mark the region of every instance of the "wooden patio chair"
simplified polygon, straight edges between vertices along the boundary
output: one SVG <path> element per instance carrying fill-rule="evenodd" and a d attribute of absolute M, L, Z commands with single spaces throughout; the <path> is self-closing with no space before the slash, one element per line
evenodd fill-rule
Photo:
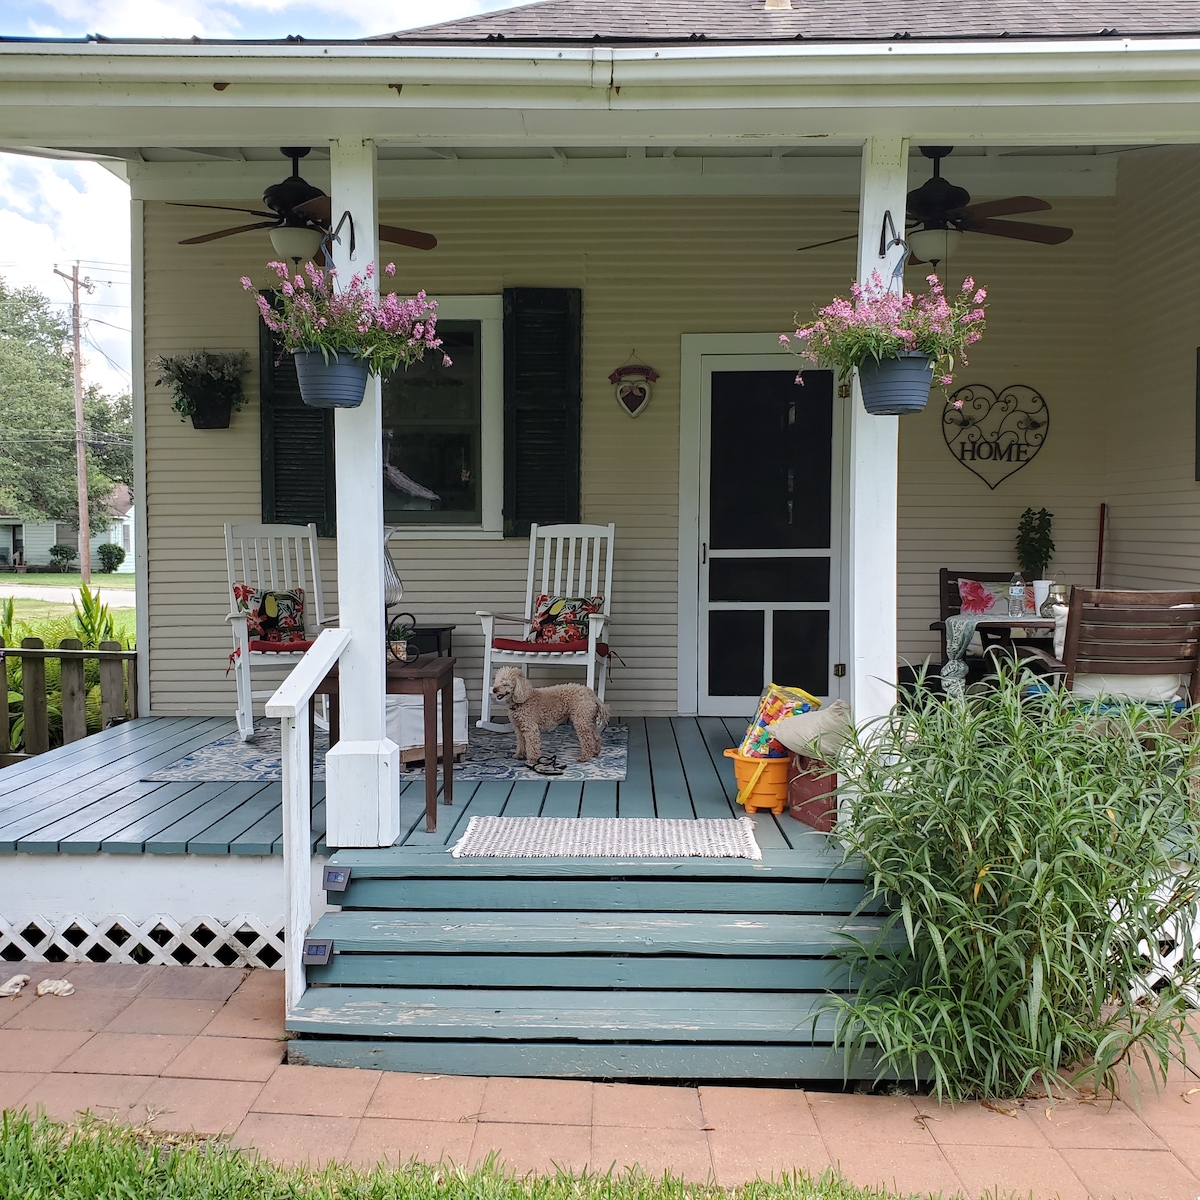
<path fill-rule="evenodd" d="M 277 677 L 273 688 L 255 691 L 252 686 L 252 670 L 291 671 L 326 623 L 316 526 L 276 524 L 224 524 L 230 609 L 227 619 L 232 629 L 234 651 L 231 660 L 237 686 L 237 721 L 239 735 L 244 742 L 252 735 L 254 726 L 253 700 L 269 698 L 281 680 Z M 247 592 L 303 593 L 303 637 L 277 641 L 250 635 L 251 614 L 246 605 Z"/>
<path fill-rule="evenodd" d="M 507 665 L 585 667 L 587 686 L 593 687 L 602 701 L 604 697 L 610 646 L 603 639 L 610 615 L 615 524 L 604 525 L 564 524 L 531 527 L 527 583 L 523 616 L 516 616 L 477 610 L 483 626 L 484 658 L 481 716 L 477 727 L 506 732 L 511 726 L 491 720 L 491 689 L 493 668 Z M 587 636 L 563 642 L 538 640 L 538 597 L 557 599 L 599 599 L 598 611 L 587 616 Z M 521 626 L 519 637 L 501 637 L 496 635 L 497 620 Z"/>
<path fill-rule="evenodd" d="M 1073 587 L 1070 595 L 1062 660 L 1028 645 L 1020 647 L 1020 657 L 1034 659 L 1060 678 L 1062 687 L 1086 699 L 1109 697 L 1117 702 L 1165 704 L 1181 684 L 1186 690 L 1186 703 L 1200 701 L 1200 590 L 1140 591 Z"/>

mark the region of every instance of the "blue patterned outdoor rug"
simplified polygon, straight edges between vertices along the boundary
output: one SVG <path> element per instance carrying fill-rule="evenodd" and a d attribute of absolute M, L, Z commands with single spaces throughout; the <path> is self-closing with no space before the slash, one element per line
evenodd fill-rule
<path fill-rule="evenodd" d="M 271 782 L 282 779 L 280 727 L 277 721 L 259 720 L 251 741 L 241 742 L 235 734 L 219 738 L 170 763 L 167 767 L 146 777 L 150 781 Z M 578 743 L 571 725 L 565 724 L 541 736 L 543 755 L 554 754 L 565 773 L 554 778 L 576 781 L 597 780 L 622 780 L 626 778 L 628 727 L 620 725 L 611 726 L 602 734 L 600 755 L 588 762 L 577 763 Z M 547 779 L 514 758 L 515 734 L 471 729 L 466 760 L 455 765 L 454 778 L 461 781 Z M 314 780 L 324 780 L 328 734 L 318 729 L 315 740 Z M 402 781 L 424 777 L 423 767 L 417 763 L 401 774 Z"/>

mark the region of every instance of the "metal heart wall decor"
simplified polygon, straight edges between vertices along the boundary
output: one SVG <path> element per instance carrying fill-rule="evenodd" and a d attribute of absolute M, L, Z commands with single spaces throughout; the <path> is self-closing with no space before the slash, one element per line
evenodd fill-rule
<path fill-rule="evenodd" d="M 1023 385 L 1010 385 L 998 393 L 985 385 L 974 384 L 961 386 L 946 402 L 942 421 L 943 433 L 947 446 L 959 461 L 993 490 L 1005 479 L 1029 464 L 1042 449 L 1049 429 L 1049 412 L 1045 399 L 1033 388 Z"/>

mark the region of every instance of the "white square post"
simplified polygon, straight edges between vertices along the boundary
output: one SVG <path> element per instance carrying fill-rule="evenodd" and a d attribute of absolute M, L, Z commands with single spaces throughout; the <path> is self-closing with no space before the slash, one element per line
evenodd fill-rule
<path fill-rule="evenodd" d="M 382 429 L 381 383 L 377 376 L 370 376 L 361 407 L 336 411 L 336 487 L 339 624 L 352 635 L 340 662 L 339 702 L 343 740 L 329 751 L 326 761 L 327 843 L 332 847 L 391 846 L 399 835 L 399 749 L 385 734 L 385 644 Z M 345 211 L 352 215 L 354 250 L 352 255 L 350 221 L 346 221 L 333 248 L 334 262 L 343 285 L 377 261 L 378 233 L 375 143 L 356 139 L 335 139 L 330 142 L 332 225 L 336 230 Z"/>
<path fill-rule="evenodd" d="M 895 703 L 897 675 L 897 614 L 898 416 L 871 416 L 864 409 L 856 375 L 851 400 L 849 514 L 850 673 L 851 698 L 856 724 L 884 715 Z M 876 271 L 887 284 L 902 255 L 902 246 L 886 247 L 894 236 L 904 238 L 908 179 L 908 141 L 898 137 L 868 138 L 863 149 L 860 191 L 857 278 L 865 286 Z"/>

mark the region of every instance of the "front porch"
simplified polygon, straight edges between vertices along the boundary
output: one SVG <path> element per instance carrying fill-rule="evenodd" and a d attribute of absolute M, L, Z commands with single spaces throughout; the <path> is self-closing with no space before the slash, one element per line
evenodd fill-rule
<path fill-rule="evenodd" d="M 745 732 L 740 719 L 630 717 L 628 766 L 624 780 L 459 781 L 452 808 L 439 805 L 438 830 L 425 832 L 423 780 L 402 782 L 400 837 L 390 849 L 327 851 L 324 842 L 324 786 L 315 785 L 312 810 L 313 938 L 333 939 L 329 965 L 307 967 L 309 988 L 288 1018 L 290 1062 L 462 1074 L 688 1078 L 842 1079 L 843 1063 L 829 1052 L 828 1030 L 811 1019 L 824 990 L 848 986 L 832 955 L 847 917 L 864 895 L 861 874 L 843 867 L 824 837 L 786 815 L 752 817 L 763 859 L 453 859 L 448 851 L 473 815 L 706 819 L 740 815 L 731 764 L 722 753 Z M 281 913 L 284 822 L 280 782 L 152 781 L 163 766 L 234 729 L 230 719 L 142 718 L 6 770 L 0 777 L 0 845 L 8 897 L 0 916 L 1 954 L 12 960 L 29 951 L 61 961 L 195 962 L 197 921 L 246 962 L 255 962 L 245 931 L 257 929 L 286 954 Z M 324 863 L 350 868 L 350 887 L 341 894 L 320 890 Z M 211 941 L 201 961 L 225 962 Z M 868 933 L 876 921 L 858 917 L 854 930 Z"/>

